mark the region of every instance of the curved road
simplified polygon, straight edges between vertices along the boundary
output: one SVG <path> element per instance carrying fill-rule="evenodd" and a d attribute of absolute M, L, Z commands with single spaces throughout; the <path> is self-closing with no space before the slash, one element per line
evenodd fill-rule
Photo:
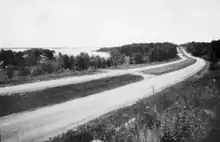
<path fill-rule="evenodd" d="M 205 61 L 199 58 L 195 58 L 190 55 L 189 56 L 197 60 L 197 62 L 183 69 L 151 78 L 149 79 L 145 79 L 139 82 L 127 85 L 111 90 L 96 94 L 86 97 L 51 106 L 46 107 L 38 109 L 34 111 L 19 113 L 0 118 L 0 125 L 2 136 L 3 142 L 26 142 L 33 141 L 40 142 L 54 136 L 66 131 L 106 113 L 119 108 L 130 105 L 134 103 L 140 99 L 152 95 L 152 86 L 154 86 L 155 93 L 165 88 L 173 85 L 191 76 L 202 69 L 206 65 Z"/>

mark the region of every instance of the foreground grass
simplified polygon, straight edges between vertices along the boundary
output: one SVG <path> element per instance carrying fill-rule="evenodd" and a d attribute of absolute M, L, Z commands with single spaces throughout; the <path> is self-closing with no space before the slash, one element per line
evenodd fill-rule
<path fill-rule="evenodd" d="M 182 61 L 182 62 L 169 65 L 162 67 L 154 68 L 143 71 L 142 72 L 146 74 L 159 75 L 160 75 L 171 72 L 178 70 L 179 70 L 195 63 L 197 61 L 194 59 L 188 59 L 184 61 Z"/>
<path fill-rule="evenodd" d="M 20 112 L 41 107 L 59 103 L 78 98 L 101 92 L 107 90 L 115 88 L 131 83 L 139 81 L 143 79 L 143 77 L 137 75 L 133 75 L 128 74 L 124 75 L 113 77 L 99 79 L 81 83 L 51 88 L 40 91 L 23 93 L 24 94 L 18 93 L 7 96 L 0 96 L 0 116 L 3 116 L 18 112 Z"/>
<path fill-rule="evenodd" d="M 206 73 L 202 71 L 185 81 L 177 84 L 158 93 L 148 98 L 140 100 L 139 102 L 129 107 L 123 108 L 105 115 L 84 125 L 80 126 L 77 130 L 73 130 L 63 134 L 55 138 L 48 140 L 50 142 L 86 142 L 92 140 L 93 138 L 102 140 L 106 142 L 118 142 L 122 141 L 127 142 L 146 142 L 144 141 L 152 142 L 156 141 L 155 138 L 161 142 L 219 142 L 220 140 L 219 136 L 220 132 L 220 95 L 219 97 L 220 89 L 220 69 L 219 71 L 209 72 Z M 129 123 L 129 125 L 123 125 L 129 122 L 127 121 L 134 119 L 133 123 Z"/>
<path fill-rule="evenodd" d="M 49 74 L 44 74 L 36 76 L 31 77 L 29 76 L 22 76 L 16 77 L 13 79 L 6 80 L 2 81 L 0 81 L 0 87 L 15 85 L 29 83 L 40 81 L 42 81 L 56 79 L 67 77 L 80 76 L 94 74 L 96 74 L 102 72 L 96 69 L 89 69 L 91 70 L 77 71 L 66 71 L 59 73 L 57 72 Z"/>

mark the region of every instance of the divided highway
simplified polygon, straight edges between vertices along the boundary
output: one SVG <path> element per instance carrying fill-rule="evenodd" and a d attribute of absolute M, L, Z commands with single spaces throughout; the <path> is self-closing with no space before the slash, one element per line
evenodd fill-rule
<path fill-rule="evenodd" d="M 180 62 L 184 60 L 186 60 L 186 58 L 179 53 L 178 55 L 182 58 L 179 60 L 161 64 L 143 67 L 130 69 L 122 70 L 113 70 L 106 72 L 90 75 L 79 76 L 69 77 L 52 80 L 35 82 L 33 83 L 29 83 L 18 85 L 11 86 L 5 87 L 0 87 L 0 95 L 10 94 L 18 92 L 24 92 L 41 90 L 43 89 L 56 87 L 59 86 L 64 86 L 64 85 L 80 83 L 93 80 L 109 77 L 117 76 L 126 74 L 131 73 L 142 71 L 158 67 L 162 67 L 168 65 Z"/>
<path fill-rule="evenodd" d="M 42 108 L 32 111 L 14 114 L 0 118 L 0 125 L 3 142 L 28 142 L 33 141 L 40 142 L 49 138 L 55 136 L 89 121 L 99 116 L 116 109 L 133 104 L 140 99 L 152 95 L 152 86 L 154 86 L 155 92 L 158 92 L 165 88 L 173 85 L 185 79 L 190 77 L 199 71 L 205 66 L 206 62 L 200 58 L 196 58 L 183 51 L 187 55 L 197 60 L 197 62 L 183 69 L 165 74 L 142 80 L 142 81 L 123 86 L 115 89 L 106 91 L 86 97 L 78 99 L 55 105 Z M 150 68 L 163 66 L 174 63 L 179 62 L 186 59 L 183 57 L 180 61 L 147 67 L 128 70 L 116 71 L 114 73 L 105 73 L 107 76 L 114 75 L 126 73 L 134 73 L 138 71 L 145 70 Z M 7 90 L 1 91 L 5 88 L 0 88 L 1 92 L 10 92 L 6 86 Z M 30 89 L 26 86 L 24 90 L 30 91 L 34 88 Z M 77 81 L 86 81 L 83 79 L 79 79 L 75 82 L 73 81 L 71 82 L 77 83 Z M 16 87 L 10 91 L 17 91 Z M 91 76 L 87 78 L 92 79 Z M 38 89 L 44 89 L 39 87 Z M 71 81 L 68 82 L 70 84 Z M 34 87 L 30 84 L 30 86 Z M 22 84 L 20 87 L 22 88 Z"/>

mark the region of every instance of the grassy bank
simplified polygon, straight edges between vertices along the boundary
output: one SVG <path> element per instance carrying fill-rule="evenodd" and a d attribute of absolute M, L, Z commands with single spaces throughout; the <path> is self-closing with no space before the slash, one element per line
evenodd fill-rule
<path fill-rule="evenodd" d="M 180 142 L 184 141 L 191 142 L 216 142 L 220 141 L 219 135 L 220 125 L 220 99 L 219 95 L 220 91 L 220 70 L 211 72 L 205 72 L 206 68 L 189 79 L 184 81 L 153 95 L 153 96 L 141 100 L 137 103 L 129 107 L 123 108 L 107 114 L 88 123 L 79 127 L 77 130 L 68 132 L 50 140 L 50 142 L 70 142 L 75 141 L 79 142 L 88 141 L 94 138 L 108 142 L 118 142 L 122 140 L 126 142 L 143 142 L 147 139 L 148 141 L 152 142 L 154 138 L 158 139 L 162 142 Z M 135 120 L 132 122 L 128 120 Z"/>
<path fill-rule="evenodd" d="M 143 71 L 142 72 L 146 74 L 159 75 L 160 75 L 174 71 L 179 70 L 195 63 L 197 61 L 194 59 L 187 59 L 187 60 L 177 63 L 169 65 L 162 67 L 154 68 Z"/>
<path fill-rule="evenodd" d="M 52 88 L 47 89 L 40 91 L 23 93 L 21 94 L 19 93 L 13 94 L 9 96 L 0 96 L 0 116 L 3 116 L 18 112 L 20 112 L 37 108 L 64 102 L 70 100 L 82 97 L 101 92 L 107 90 L 115 88 L 131 83 L 139 81 L 143 79 L 143 77 L 135 75 L 125 74 L 127 75 L 123 75 L 114 77 L 104 78 L 96 80 L 92 80 L 92 81 L 69 85 Z"/>

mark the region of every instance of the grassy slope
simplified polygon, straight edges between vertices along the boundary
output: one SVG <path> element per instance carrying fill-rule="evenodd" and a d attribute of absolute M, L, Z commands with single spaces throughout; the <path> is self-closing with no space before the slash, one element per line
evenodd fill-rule
<path fill-rule="evenodd" d="M 105 78 L 100 79 L 82 83 L 63 86 L 52 88 L 47 89 L 40 91 L 32 92 L 28 92 L 24 94 L 19 94 L 19 93 L 8 96 L 0 96 L 0 116 L 3 116 L 18 112 L 24 111 L 50 105 L 64 102 L 70 100 L 82 97 L 101 92 L 107 90 L 115 88 L 131 83 L 139 81 L 143 79 L 143 77 L 135 75 L 126 74 L 121 76 Z"/>
<path fill-rule="evenodd" d="M 126 123 L 130 119 L 139 116 L 141 116 L 137 118 L 144 118 L 142 119 L 138 119 L 141 126 L 146 123 L 148 128 L 156 123 L 160 125 L 159 127 L 162 127 L 161 122 L 163 125 L 165 120 L 166 122 L 167 129 L 163 129 L 163 133 L 162 142 L 174 141 L 174 137 L 179 140 L 183 138 L 188 138 L 188 142 L 200 141 L 199 138 L 204 138 L 205 135 L 209 135 L 204 139 L 202 139 L 202 142 L 216 142 L 220 141 L 219 135 L 219 131 L 210 131 L 211 128 L 220 129 L 220 95 L 219 97 L 220 89 L 220 71 L 208 72 L 204 74 L 205 69 L 188 79 L 184 81 L 153 95 L 151 97 L 141 100 L 137 103 L 129 107 L 123 108 L 113 112 L 107 114 L 87 124 L 80 126 L 77 131 L 71 131 L 52 139 L 48 141 L 53 142 L 67 142 L 74 141 L 81 142 L 81 138 L 87 139 L 91 139 L 94 134 L 101 140 L 105 135 L 109 142 L 111 141 L 112 136 L 118 137 L 122 137 L 127 136 L 131 134 L 134 138 L 134 131 L 137 135 L 140 129 L 126 130 L 122 130 L 116 133 L 115 128 L 122 124 Z M 206 117 L 197 112 L 202 112 L 203 109 L 214 111 L 216 118 L 207 121 Z M 159 119 L 159 123 L 155 113 L 152 113 L 152 109 L 146 109 L 147 105 L 150 108 L 156 108 L 160 115 L 163 119 Z M 176 117 L 178 121 L 173 122 L 170 116 Z M 195 131 L 199 128 L 197 132 Z"/>

